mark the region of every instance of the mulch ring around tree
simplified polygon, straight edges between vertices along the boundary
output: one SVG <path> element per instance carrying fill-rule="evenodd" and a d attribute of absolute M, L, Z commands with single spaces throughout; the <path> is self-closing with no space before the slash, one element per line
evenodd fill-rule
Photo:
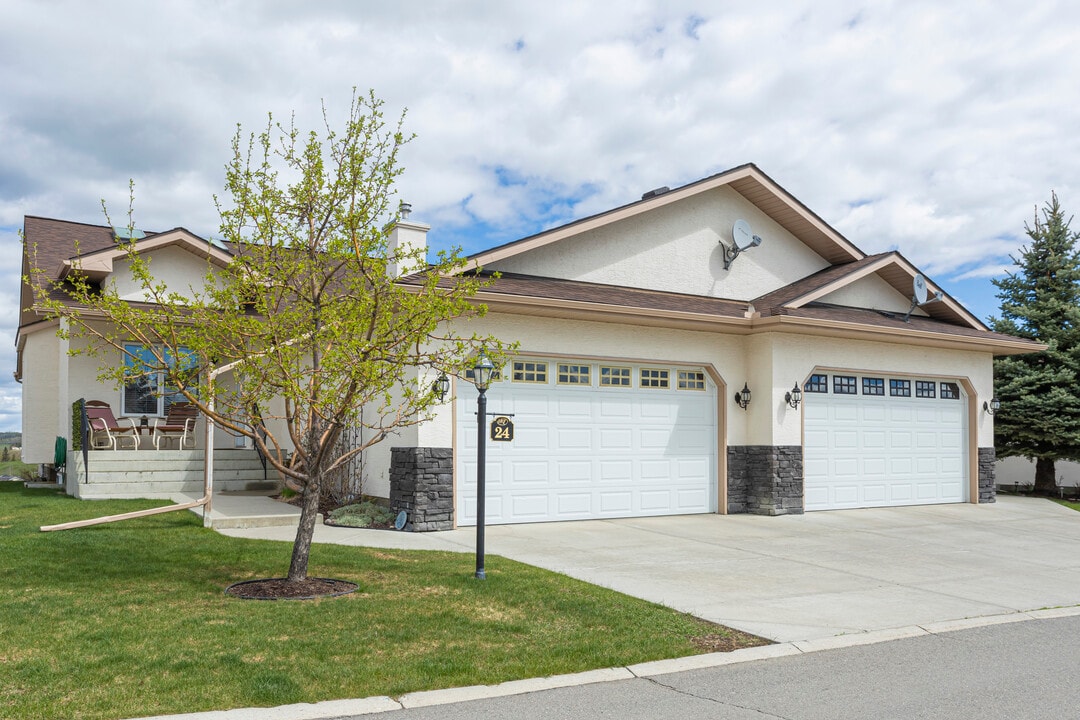
<path fill-rule="evenodd" d="M 242 599 L 265 600 L 304 600 L 339 596 L 351 593 L 358 589 L 358 585 L 348 581 L 324 578 L 308 578 L 301 581 L 291 582 L 286 578 L 267 578 L 239 582 L 231 585 L 225 589 L 225 594 Z"/>

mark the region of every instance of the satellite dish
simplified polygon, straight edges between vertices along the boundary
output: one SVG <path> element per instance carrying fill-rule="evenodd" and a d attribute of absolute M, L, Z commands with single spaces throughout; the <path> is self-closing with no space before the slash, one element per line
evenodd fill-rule
<path fill-rule="evenodd" d="M 928 289 L 924 277 L 920 274 L 916 274 L 913 281 L 913 287 L 914 297 L 917 303 L 921 305 L 926 302 L 928 295 Z"/>
<path fill-rule="evenodd" d="M 748 222 L 742 219 L 738 219 L 734 224 L 732 232 L 735 246 L 740 251 L 745 250 L 751 247 L 755 247 L 761 244 L 761 238 L 753 234 L 750 226 Z"/>
<path fill-rule="evenodd" d="M 721 239 L 720 243 L 724 254 L 724 270 L 729 269 L 731 264 L 740 253 L 750 248 L 759 246 L 762 242 L 762 238 L 754 234 L 748 222 L 742 219 L 737 219 L 733 225 L 732 232 L 733 246 L 729 249 Z"/>

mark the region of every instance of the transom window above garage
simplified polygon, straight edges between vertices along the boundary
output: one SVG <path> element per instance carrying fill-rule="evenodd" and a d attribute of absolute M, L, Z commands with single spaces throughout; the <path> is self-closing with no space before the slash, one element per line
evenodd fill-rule
<path fill-rule="evenodd" d="M 566 363 L 558 363 L 557 383 L 563 385 L 590 385 L 590 365 L 586 365 Z"/>
<path fill-rule="evenodd" d="M 548 366 L 547 362 L 539 361 L 514 361 L 512 379 L 515 382 L 534 383 L 547 383 L 548 375 Z"/>
<path fill-rule="evenodd" d="M 639 386 L 642 388 L 656 388 L 661 389 L 670 387 L 670 371 L 666 369 L 648 368 L 640 368 L 639 373 Z"/>
<path fill-rule="evenodd" d="M 803 390 L 807 393 L 821 393 L 839 395 L 859 395 L 859 387 L 863 396 L 885 396 L 886 378 L 857 375 L 814 373 L 804 382 Z M 903 378 L 887 378 L 888 396 L 897 398 L 942 399 L 952 400 L 961 399 L 962 393 L 959 382 L 941 382 L 930 380 L 915 380 Z"/>
<path fill-rule="evenodd" d="M 679 370 L 677 374 L 677 387 L 681 390 L 698 390 L 702 391 L 706 390 L 705 372 L 698 370 Z"/>
<path fill-rule="evenodd" d="M 613 366 L 601 365 L 599 369 L 599 381 L 601 387 L 632 387 L 632 371 L 630 367 Z"/>
<path fill-rule="evenodd" d="M 857 394 L 856 376 L 833 375 L 833 390 L 834 394 L 843 394 L 852 395 Z"/>

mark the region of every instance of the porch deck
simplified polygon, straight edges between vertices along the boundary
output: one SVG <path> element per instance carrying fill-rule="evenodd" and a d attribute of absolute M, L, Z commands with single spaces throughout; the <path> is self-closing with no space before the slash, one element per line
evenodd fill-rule
<path fill-rule="evenodd" d="M 68 494 L 85 499 L 120 498 L 170 498 L 177 494 L 196 494 L 195 498 L 202 497 L 205 454 L 202 449 L 189 450 L 95 450 L 88 453 L 88 473 L 81 452 L 68 453 L 68 470 L 65 487 Z M 278 475 L 272 468 L 264 469 L 256 452 L 251 449 L 214 449 L 214 496 L 219 492 L 254 492 L 270 493 L 278 489 Z"/>

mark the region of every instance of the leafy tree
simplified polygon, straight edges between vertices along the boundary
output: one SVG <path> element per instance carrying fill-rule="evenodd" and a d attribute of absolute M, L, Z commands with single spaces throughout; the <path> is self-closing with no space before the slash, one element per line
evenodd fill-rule
<path fill-rule="evenodd" d="M 306 580 L 310 547 L 323 483 L 328 474 L 396 430 L 425 420 L 439 401 L 431 382 L 440 371 L 458 375 L 481 342 L 498 354 L 502 346 L 494 339 L 460 335 L 447 322 L 482 315 L 486 308 L 471 301 L 483 282 L 475 276 L 459 273 L 465 263 L 456 253 L 440 253 L 429 272 L 405 284 L 388 275 L 388 266 L 419 268 L 427 266 L 423 250 L 391 247 L 388 232 L 396 215 L 393 186 L 401 171 L 397 152 L 410 139 L 401 134 L 402 119 L 388 129 L 382 115 L 382 100 L 354 93 L 344 129 L 333 130 L 323 109 L 324 130 L 307 132 L 269 120 L 265 131 L 245 137 L 238 126 L 226 172 L 227 204 L 216 199 L 221 220 L 220 230 L 234 258 L 224 268 L 209 263 L 203 288 L 169 288 L 152 274 L 150 257 L 140 253 L 136 241 L 117 240 L 148 302 L 128 303 L 108 284 L 100 288 L 78 275 L 60 287 L 76 305 L 51 300 L 47 283 L 38 286 L 36 300 L 55 316 L 69 319 L 69 334 L 90 339 L 87 353 L 103 355 L 99 378 L 119 385 L 163 373 L 168 392 L 176 391 L 218 425 L 252 440 L 292 487 L 302 493 L 302 508 L 288 575 L 290 582 Z M 360 427 L 362 442 L 351 448 L 338 441 L 346 427 Z M 125 342 L 143 345 L 135 356 L 125 351 Z M 117 351 L 129 362 L 115 363 Z"/>
<path fill-rule="evenodd" d="M 1033 226 L 1024 224 L 1030 243 L 1022 248 L 1019 258 L 1012 257 L 1015 268 L 1003 278 L 994 280 L 1001 303 L 1001 318 L 990 320 L 995 331 L 1047 343 L 1048 349 L 1034 354 L 1000 357 L 995 359 L 995 383 L 1001 406 L 994 419 L 996 448 L 1000 457 L 1021 456 L 1036 460 L 1035 487 L 1036 492 L 1052 492 L 1056 489 L 1055 460 L 1080 458 L 1080 257 L 1076 245 L 1078 234 L 1070 229 L 1071 218 L 1065 217 L 1055 193 L 1040 211 L 1036 210 Z"/>

